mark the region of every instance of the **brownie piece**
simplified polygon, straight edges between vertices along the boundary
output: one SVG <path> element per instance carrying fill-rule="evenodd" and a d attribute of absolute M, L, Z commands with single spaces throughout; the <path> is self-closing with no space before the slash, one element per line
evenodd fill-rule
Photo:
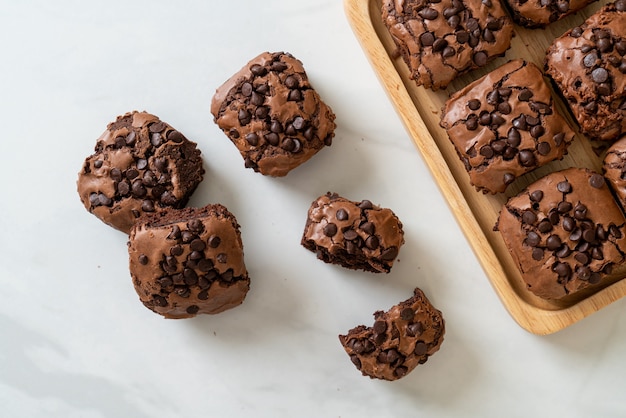
<path fill-rule="evenodd" d="M 410 71 L 410 77 L 419 85 L 436 90 L 444 88 L 454 79 L 463 73 L 483 66 L 498 56 L 502 56 L 509 47 L 513 32 L 513 25 L 498 0 L 384 0 L 382 4 L 382 18 Z"/>
<path fill-rule="evenodd" d="M 200 152 L 195 143 L 186 139 L 184 135 L 150 113 L 133 111 L 118 117 L 115 122 L 110 123 L 105 131 L 97 141 L 94 154 L 86 159 L 78 176 L 77 187 L 80 198 L 86 209 L 107 224 L 128 234 L 136 219 L 143 213 L 158 212 L 171 207 L 178 208 L 183 207 L 203 177 L 204 171 Z"/>
<path fill-rule="evenodd" d="M 281 52 L 275 53 L 265 52 L 254 58 L 239 71 L 218 88 L 212 100 L 211 109 L 215 122 L 235 145 L 243 157 L 246 167 L 266 175 L 278 177 L 283 176 L 309 159 L 324 147 L 331 145 L 335 127 L 333 112 L 322 100 L 310 84 L 302 63 L 290 54 Z"/>
<path fill-rule="evenodd" d="M 434 307 L 420 289 L 416 288 L 411 298 L 394 306 L 386 312 L 378 311 L 374 313 L 375 322 L 371 328 L 361 325 L 352 329 L 345 335 L 339 335 L 339 339 L 352 362 L 361 372 L 364 376 L 391 381 L 399 379 L 405 376 L 419 364 L 425 363 L 431 355 L 438 351 L 443 341 L 445 330 L 445 323 L 441 312 Z"/>
<path fill-rule="evenodd" d="M 553 79 L 568 103 L 571 110 L 580 127 L 581 132 L 596 140 L 614 140 L 626 131 L 626 0 L 620 0 L 605 6 L 579 26 L 568 31 L 552 43 L 547 52 L 545 68 L 548 75 Z"/>
<path fill-rule="evenodd" d="M 202 208 L 170 209 L 140 217 L 131 231 L 128 244 L 130 271 L 134 286 L 142 303 L 151 310 L 167 318 L 188 318 L 200 314 L 216 314 L 241 304 L 249 289 L 250 282 L 244 262 L 243 246 L 236 218 L 222 205 L 212 204 Z"/>
<path fill-rule="evenodd" d="M 553 22 L 561 19 L 598 0 L 507 0 L 512 11 L 512 15 L 515 22 L 523 26 L 530 28 L 542 28 Z"/>
<path fill-rule="evenodd" d="M 551 161 L 562 158 L 574 136 L 573 132 L 556 110 L 549 88 L 538 67 L 531 63 L 518 59 L 509 62 L 455 93 L 448 99 L 443 109 L 440 124 L 445 129 L 469 175 L 471 184 L 479 191 L 494 193 L 502 192 L 518 177 Z"/>
<path fill-rule="evenodd" d="M 558 300 L 600 282 L 610 273 L 615 265 L 623 262 L 626 248 L 626 237 L 624 230 L 626 219 L 612 196 L 603 176 L 590 170 L 581 168 L 572 168 L 552 173 L 536 181 L 518 195 L 510 199 L 501 211 L 495 229 L 499 230 L 530 291 L 541 298 Z"/>
<path fill-rule="evenodd" d="M 603 161 L 603 169 L 605 177 L 609 182 L 622 208 L 626 208 L 626 135 L 609 147 Z"/>
<path fill-rule="evenodd" d="M 337 264 L 350 269 L 358 269 L 378 273 L 384 272 L 389 273 L 404 241 L 404 234 L 402 228 L 402 224 L 396 215 L 390 209 L 378 207 L 368 200 L 354 202 L 329 192 L 315 200 L 309 209 L 301 244 L 309 250 L 316 253 L 318 258 L 327 263 Z"/>

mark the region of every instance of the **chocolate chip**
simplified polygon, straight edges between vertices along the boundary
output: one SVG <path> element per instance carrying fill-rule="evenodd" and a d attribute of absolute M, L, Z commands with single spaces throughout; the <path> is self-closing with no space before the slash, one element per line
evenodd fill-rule
<path fill-rule="evenodd" d="M 598 67 L 592 71 L 591 76 L 594 82 L 597 83 L 602 83 L 608 80 L 609 74 L 607 70 L 601 67 Z"/>
<path fill-rule="evenodd" d="M 557 7 L 557 10 L 561 13 L 567 13 L 569 10 L 570 6 L 568 1 L 564 0 L 563 1 L 559 1 L 556 3 Z"/>
<path fill-rule="evenodd" d="M 527 128 L 526 119 L 524 115 L 520 115 L 518 118 L 514 119 L 512 123 L 513 127 L 514 127 L 519 130 L 527 130 Z"/>
<path fill-rule="evenodd" d="M 331 237 L 337 234 L 338 229 L 335 223 L 328 223 L 323 227 L 323 231 L 326 236 Z"/>
<path fill-rule="evenodd" d="M 570 32 L 570 36 L 575 38 L 579 38 L 582 35 L 583 31 L 581 27 L 574 27 Z"/>
<path fill-rule="evenodd" d="M 384 334 L 387 328 L 387 324 L 385 321 L 379 320 L 374 322 L 373 329 L 374 333 L 379 334 Z"/>
<path fill-rule="evenodd" d="M 400 316 L 402 320 L 408 321 L 412 320 L 415 314 L 415 311 L 411 308 L 407 307 L 407 308 L 402 309 L 401 313 L 400 311 Z"/>
<path fill-rule="evenodd" d="M 420 42 L 423 47 L 425 47 L 432 46 L 435 40 L 434 34 L 430 32 L 426 32 L 420 35 Z"/>
<path fill-rule="evenodd" d="M 486 52 L 482 51 L 477 51 L 473 56 L 473 60 L 476 65 L 480 67 L 485 66 L 488 60 L 488 56 Z"/>
<path fill-rule="evenodd" d="M 376 236 L 372 235 L 365 240 L 365 246 L 371 250 L 376 250 L 379 246 L 379 240 Z"/>
<path fill-rule="evenodd" d="M 418 12 L 418 15 L 427 20 L 433 20 L 437 18 L 439 14 L 435 9 L 430 8 L 426 7 L 428 8 L 424 8 Z"/>
<path fill-rule="evenodd" d="M 583 59 L 583 65 L 588 68 L 592 68 L 595 65 L 598 58 L 597 54 L 595 52 L 591 52 L 586 55 Z"/>
<path fill-rule="evenodd" d="M 562 181 L 557 184 L 557 190 L 562 193 L 570 193 L 572 190 L 571 184 L 566 180 Z"/>
<path fill-rule="evenodd" d="M 359 237 L 357 233 L 352 229 L 348 229 L 350 230 L 344 231 L 344 239 L 351 241 L 356 239 Z"/>
<path fill-rule="evenodd" d="M 523 150 L 519 152 L 519 160 L 521 165 L 525 167 L 531 167 L 535 165 L 536 161 L 535 156 L 533 152 L 529 150 Z"/>
<path fill-rule="evenodd" d="M 266 74 L 267 73 L 267 69 L 262 66 L 258 64 L 255 64 L 250 67 L 250 69 L 251 73 L 256 76 L 262 76 Z"/>
<path fill-rule="evenodd" d="M 360 209 L 364 210 L 373 209 L 373 205 L 371 201 L 367 200 L 363 200 L 357 205 Z"/>
<path fill-rule="evenodd" d="M 478 126 L 478 119 L 475 114 L 473 117 L 469 117 L 465 122 L 466 129 L 470 130 L 471 131 L 476 130 Z"/>
<path fill-rule="evenodd" d="M 506 102 L 502 102 L 497 105 L 497 109 L 498 111 L 499 112 L 506 115 L 510 114 L 512 110 L 511 106 Z"/>
<path fill-rule="evenodd" d="M 147 265 L 149 260 L 148 261 L 148 257 L 145 254 L 141 254 L 138 258 L 139 263 L 142 265 Z"/>
<path fill-rule="evenodd" d="M 211 235 L 208 240 L 207 242 L 208 244 L 211 248 L 216 248 L 220 246 L 221 241 L 220 237 L 215 235 Z"/>
<path fill-rule="evenodd" d="M 541 240 L 540 236 L 536 233 L 532 231 L 530 231 L 527 235 L 526 239 L 525 240 L 526 245 L 531 246 L 529 247 L 534 247 L 538 246 L 541 241 Z"/>
<path fill-rule="evenodd" d="M 538 190 L 531 192 L 530 196 L 529 196 L 531 201 L 536 202 L 540 202 L 543 198 L 543 191 L 539 190 Z"/>
<path fill-rule="evenodd" d="M 448 41 L 443 38 L 438 38 L 436 39 L 435 39 L 432 46 L 433 52 L 438 52 L 444 50 L 448 45 Z"/>
<path fill-rule="evenodd" d="M 251 116 L 249 112 L 248 111 L 244 109 L 240 109 L 238 113 L 238 119 L 241 125 L 245 125 L 249 124 L 251 120 Z"/>
<path fill-rule="evenodd" d="M 626 11 L 626 0 L 618 0 L 614 3 L 617 11 L 622 12 Z"/>
<path fill-rule="evenodd" d="M 277 146 L 279 142 L 279 138 L 278 134 L 274 133 L 268 133 L 270 134 L 266 134 L 264 138 L 269 144 L 273 146 Z"/>
<path fill-rule="evenodd" d="M 248 133 L 245 138 L 249 145 L 254 146 L 256 146 L 258 143 L 258 135 L 255 133 Z"/>
<path fill-rule="evenodd" d="M 455 32 L 455 36 L 458 43 L 463 44 L 467 43 L 470 37 L 468 32 L 467 32 L 463 30 L 460 30 Z"/>
<path fill-rule="evenodd" d="M 504 184 L 508 184 L 507 185 L 513 182 L 514 181 L 516 177 L 511 173 L 505 173 L 503 176 L 503 180 Z"/>
<path fill-rule="evenodd" d="M 507 134 L 507 142 L 510 146 L 515 147 L 519 146 L 521 142 L 521 136 L 518 130 L 514 128 L 510 128 Z"/>
<path fill-rule="evenodd" d="M 537 227 L 539 231 L 540 232 L 545 234 L 546 233 L 550 232 L 553 228 L 552 222 L 548 219 L 543 219 L 538 225 Z"/>
<path fill-rule="evenodd" d="M 348 220 L 349 216 L 348 212 L 344 209 L 342 208 L 338 210 L 337 209 L 336 216 L 337 220 L 342 221 Z"/>
<path fill-rule="evenodd" d="M 426 344 L 422 341 L 418 341 L 415 346 L 414 353 L 419 356 L 425 355 L 426 354 L 428 349 Z"/>
<path fill-rule="evenodd" d="M 381 259 L 384 261 L 392 261 L 397 257 L 398 253 L 398 248 L 396 247 L 391 247 L 384 250 L 381 255 Z"/>
<path fill-rule="evenodd" d="M 157 295 L 153 295 L 153 300 L 155 305 L 161 307 L 165 307 L 168 305 L 167 301 L 163 296 Z"/>
<path fill-rule="evenodd" d="M 548 237 L 546 241 L 546 245 L 549 250 L 554 251 L 558 249 L 561 245 L 561 240 L 559 236 L 553 234 Z"/>
<path fill-rule="evenodd" d="M 527 210 L 522 213 L 522 222 L 529 225 L 534 225 L 537 220 L 537 217 L 535 213 L 531 210 Z"/>
<path fill-rule="evenodd" d="M 518 96 L 518 100 L 525 102 L 529 101 L 532 96 L 533 96 L 533 92 L 531 90 L 527 89 L 523 89 L 519 94 Z"/>
<path fill-rule="evenodd" d="M 556 256 L 560 258 L 565 258 L 569 256 L 572 252 L 572 250 L 565 244 L 564 244 L 555 252 Z"/>
<path fill-rule="evenodd" d="M 450 46 L 446 46 L 443 50 L 442 52 L 442 56 L 445 58 L 451 57 L 455 55 L 456 53 L 456 52 L 454 48 Z"/>
<path fill-rule="evenodd" d="M 241 92 L 244 97 L 250 97 L 253 91 L 253 87 L 251 83 L 247 82 L 246 82 L 242 84 L 241 88 Z"/>
<path fill-rule="evenodd" d="M 595 173 L 593 174 L 592 174 L 589 180 L 589 184 L 593 187 L 598 189 L 603 187 L 605 183 L 604 177 L 599 174 Z"/>
<path fill-rule="evenodd" d="M 541 248 L 533 248 L 532 253 L 532 258 L 537 261 L 539 261 L 543 259 L 544 255 L 544 250 Z"/>
<path fill-rule="evenodd" d="M 583 108 L 585 111 L 586 112 L 592 114 L 596 112 L 597 110 L 597 104 L 595 101 L 591 101 L 583 106 Z"/>

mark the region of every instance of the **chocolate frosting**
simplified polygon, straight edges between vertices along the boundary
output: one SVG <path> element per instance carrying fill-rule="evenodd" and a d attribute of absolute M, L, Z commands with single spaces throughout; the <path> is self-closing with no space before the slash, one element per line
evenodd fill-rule
<path fill-rule="evenodd" d="M 222 205 L 217 204 L 199 208 L 172 209 L 160 213 L 142 216 L 131 231 L 128 246 L 130 270 L 134 285 L 142 303 L 151 310 L 167 318 L 186 318 L 201 314 L 216 314 L 241 304 L 246 296 L 250 282 L 244 262 L 243 246 L 237 222 L 233 215 Z"/>

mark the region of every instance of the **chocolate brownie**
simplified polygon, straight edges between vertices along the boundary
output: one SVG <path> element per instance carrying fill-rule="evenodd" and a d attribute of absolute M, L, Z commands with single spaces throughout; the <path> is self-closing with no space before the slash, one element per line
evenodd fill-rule
<path fill-rule="evenodd" d="M 419 85 L 436 90 L 444 88 L 454 79 L 462 73 L 484 66 L 493 59 L 504 54 L 509 47 L 513 32 L 513 26 L 499 0 L 384 0 L 382 4 L 382 18 L 410 71 L 410 77 Z"/>
<path fill-rule="evenodd" d="M 502 192 L 518 177 L 556 159 L 562 158 L 574 136 L 573 132 L 556 110 L 549 88 L 538 67 L 531 63 L 518 59 L 509 62 L 455 93 L 448 99 L 442 112 L 441 125 L 445 129 L 469 175 L 471 184 L 479 191 L 494 193 Z"/>
<path fill-rule="evenodd" d="M 561 19 L 598 0 L 507 0 L 512 11 L 512 15 L 515 22 L 523 26 L 531 28 L 542 28 L 553 22 Z"/>
<path fill-rule="evenodd" d="M 614 140 L 626 131 L 626 0 L 619 0 L 605 6 L 579 26 L 573 28 L 554 41 L 547 51 L 546 64 L 546 73 L 553 79 L 568 103 L 580 127 L 581 132 L 596 140 Z"/>
<path fill-rule="evenodd" d="M 441 312 L 434 307 L 420 289 L 416 288 L 411 298 L 394 306 L 386 312 L 379 311 L 374 313 L 375 322 L 371 328 L 361 325 L 352 329 L 345 335 L 339 335 L 340 341 L 352 362 L 361 372 L 365 376 L 391 381 L 399 379 L 405 376 L 419 364 L 425 363 L 431 355 L 438 351 L 443 341 L 445 330 L 445 323 Z"/>
<path fill-rule="evenodd" d="M 186 318 L 201 314 L 216 314 L 241 304 L 249 289 L 250 282 L 244 262 L 243 246 L 236 218 L 222 205 L 212 204 L 202 208 L 169 209 L 156 213 L 142 216 L 132 229 L 128 244 L 130 270 L 134 286 L 142 303 L 151 310 L 167 318 Z"/>
<path fill-rule="evenodd" d="M 335 193 L 329 193 L 315 200 L 309 209 L 301 244 L 309 250 L 316 253 L 318 258 L 327 263 L 337 264 L 350 269 L 358 269 L 378 273 L 384 272 L 389 273 L 404 241 L 402 224 L 396 215 L 389 209 L 380 207 L 367 200 L 356 202 L 344 198 Z"/>
<path fill-rule="evenodd" d="M 97 141 L 94 154 L 86 159 L 78 177 L 77 188 L 82 202 L 87 210 L 109 225 L 121 231 L 128 233 L 136 220 L 142 213 L 153 213 L 172 207 L 179 208 L 184 206 L 203 177 L 204 171 L 200 152 L 195 143 L 186 139 L 184 135 L 150 113 L 133 111 L 118 117 L 115 122 L 110 123 L 105 131 Z"/>
<path fill-rule="evenodd" d="M 622 208 L 626 208 L 626 135 L 610 146 L 605 155 L 603 163 L 603 169 L 605 177 L 609 182 Z"/>
<path fill-rule="evenodd" d="M 623 262 L 626 249 L 625 218 L 612 196 L 603 176 L 590 170 L 581 168 L 572 168 L 552 173 L 536 181 L 518 195 L 510 199 L 502 209 L 495 229 L 499 230 L 530 291 L 542 298 L 558 300 L 602 281 L 612 270 L 615 265 Z"/>
<path fill-rule="evenodd" d="M 335 127 L 333 112 L 321 99 L 317 92 L 313 89 L 301 62 L 290 54 L 281 52 L 273 53 L 265 52 L 254 58 L 239 71 L 218 88 L 212 100 L 211 109 L 215 121 L 220 128 L 236 146 L 244 159 L 245 166 L 265 175 L 278 177 L 283 176 L 309 159 L 324 147 L 331 145 Z"/>

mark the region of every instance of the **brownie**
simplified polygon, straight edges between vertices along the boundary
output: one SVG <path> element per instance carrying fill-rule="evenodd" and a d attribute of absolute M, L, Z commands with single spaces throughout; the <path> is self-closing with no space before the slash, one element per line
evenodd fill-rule
<path fill-rule="evenodd" d="M 80 198 L 86 209 L 107 224 L 128 234 L 136 219 L 143 213 L 155 213 L 172 207 L 177 208 L 184 207 L 190 196 L 203 178 L 204 171 L 200 152 L 195 143 L 185 138 L 185 136 L 157 117 L 148 113 L 133 111 L 117 117 L 116 121 L 111 123 L 97 141 L 94 154 L 86 159 L 78 176 L 77 187 Z"/>
<path fill-rule="evenodd" d="M 134 286 L 142 303 L 151 310 L 167 318 L 186 318 L 201 314 L 216 314 L 241 304 L 249 289 L 250 282 L 244 262 L 243 246 L 236 218 L 223 205 L 211 204 L 201 208 L 170 209 L 142 216 L 136 223 L 130 234 L 128 245 L 130 271 Z"/>
<path fill-rule="evenodd" d="M 523 26 L 530 28 L 542 28 L 553 22 L 561 19 L 576 12 L 597 0 L 507 0 L 512 12 L 512 16 L 515 22 Z"/>
<path fill-rule="evenodd" d="M 212 100 L 211 109 L 215 122 L 234 144 L 242 155 L 246 167 L 265 175 L 278 177 L 287 175 L 290 171 L 308 160 L 324 147 L 331 145 L 335 127 L 333 111 L 321 99 L 319 95 L 312 87 L 301 62 L 288 53 L 279 52 L 275 53 L 264 52 L 253 59 L 218 88 Z"/>
<path fill-rule="evenodd" d="M 626 219 L 612 196 L 603 176 L 590 170 L 582 168 L 572 168 L 552 173 L 536 181 L 518 195 L 510 199 L 501 211 L 495 229 L 499 230 L 529 290 L 541 298 L 557 300 L 599 283 L 611 272 L 614 266 L 623 262 L 626 249 L 626 238 L 624 230 Z"/>
<path fill-rule="evenodd" d="M 619 0 L 605 6 L 579 26 L 575 27 L 556 39 L 548 49 L 545 66 L 546 72 L 554 81 L 565 98 L 583 133 L 595 140 L 614 140 L 626 131 L 626 0 Z"/>
<path fill-rule="evenodd" d="M 431 355 L 438 351 L 443 341 L 445 330 L 445 323 L 441 312 L 434 307 L 420 289 L 416 288 L 412 297 L 394 306 L 386 312 L 378 311 L 374 313 L 375 322 L 371 328 L 361 325 L 352 329 L 345 335 L 339 335 L 339 339 L 352 362 L 361 372 L 364 376 L 391 381 L 399 379 L 407 375 L 419 364 L 425 363 Z"/>
<path fill-rule="evenodd" d="M 327 263 L 337 264 L 350 269 L 358 269 L 376 273 L 389 273 L 404 241 L 404 235 L 401 222 L 392 210 L 374 205 L 369 199 L 358 202 L 352 201 L 330 192 L 315 200 L 309 209 L 301 243 L 307 249 L 316 253 L 317 258 Z"/>
<path fill-rule="evenodd" d="M 605 155 L 603 163 L 603 169 L 605 177 L 609 182 L 622 208 L 626 208 L 626 135 L 619 140 L 612 144 L 608 149 Z"/>
<path fill-rule="evenodd" d="M 513 33 L 513 26 L 499 0 L 384 0 L 382 4 L 382 18 L 410 71 L 410 77 L 419 85 L 436 90 L 444 88 L 454 79 L 463 73 L 484 66 L 493 59 L 504 54 L 509 47 Z"/>
<path fill-rule="evenodd" d="M 532 63 L 517 59 L 507 63 L 455 93 L 447 101 L 443 109 L 440 124 L 445 129 L 469 175 L 471 183 L 477 190 L 493 194 L 502 192 L 518 177 L 551 161 L 562 158 L 575 134 L 557 111 L 549 87 L 545 81 L 539 68 Z"/>

